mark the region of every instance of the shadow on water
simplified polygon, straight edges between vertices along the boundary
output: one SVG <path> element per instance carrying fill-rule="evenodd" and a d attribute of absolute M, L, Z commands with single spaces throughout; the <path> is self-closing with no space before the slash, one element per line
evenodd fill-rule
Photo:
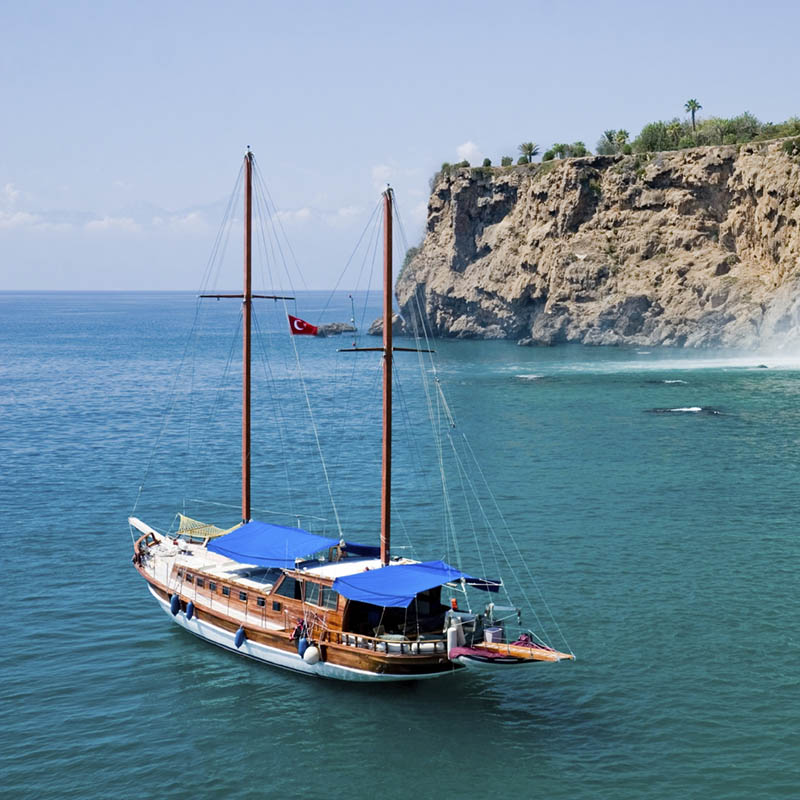
<path fill-rule="evenodd" d="M 376 685 L 323 680 L 257 664 L 199 641 L 183 630 L 171 630 L 167 647 L 177 685 L 173 705 L 181 708 L 186 720 L 204 720 L 197 733 L 202 739 L 206 730 L 229 737 L 229 744 L 247 749 L 253 746 L 247 731 L 239 729 L 236 720 L 265 720 L 270 750 L 259 755 L 263 768 L 272 775 L 272 788 L 291 788 L 291 779 L 281 777 L 280 763 L 286 752 L 301 752 L 310 746 L 314 774 L 322 775 L 326 767 L 335 772 L 341 795 L 334 786 L 325 796 L 346 796 L 363 783 L 380 787 L 388 758 L 395 776 L 399 761 L 416 775 L 436 774 L 435 786 L 463 785 L 465 771 L 484 765 L 513 763 L 514 768 L 494 778 L 495 789 L 511 789 L 519 769 L 546 786 L 550 773 L 563 759 L 578 758 L 588 764 L 605 760 L 621 748 L 621 741 L 590 695 L 581 694 L 577 664 L 536 665 L 490 676 L 464 670 L 450 677 L 417 682 Z M 408 786 L 382 787 L 388 797 L 408 796 Z M 522 683 L 515 679 L 524 668 L 531 676 Z"/>

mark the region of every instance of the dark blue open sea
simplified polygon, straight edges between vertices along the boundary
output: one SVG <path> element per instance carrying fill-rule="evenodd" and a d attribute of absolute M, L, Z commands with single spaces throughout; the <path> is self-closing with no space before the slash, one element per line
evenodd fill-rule
<path fill-rule="evenodd" d="M 208 302 L 199 348 L 185 346 L 197 305 L 191 294 L 0 294 L 0 450 L 2 469 L 2 647 L 0 651 L 0 794 L 9 798 L 503 797 L 592 798 L 792 798 L 800 797 L 800 538 L 800 355 L 758 356 L 648 349 L 520 348 L 508 342 L 438 342 L 439 373 L 460 425 L 480 459 L 489 485 L 577 660 L 489 677 L 468 676 L 411 685 L 360 686 L 314 680 L 249 662 L 191 637 L 166 619 L 131 568 L 130 513 L 168 529 L 178 509 L 227 526 L 237 521 L 239 439 L 235 301 Z M 356 540 L 377 540 L 379 358 L 336 354 L 345 340 L 296 337 L 342 523 Z M 296 422 L 306 403 L 296 377 L 278 378 L 278 362 L 294 359 L 286 332 L 263 311 L 258 348 L 271 346 L 274 358 L 258 367 L 278 398 L 256 393 L 255 515 L 300 514 L 329 525 L 325 481 L 312 478 L 314 437 Z M 424 497 L 439 476 L 398 457 L 398 547 L 415 538 L 421 556 L 445 557 L 432 524 L 437 512 Z M 324 310 L 324 296 L 309 293 L 297 299 L 297 314 L 312 321 L 347 321 L 351 310 L 345 293 Z M 404 421 L 426 405 L 415 394 L 402 362 L 397 439 L 414 438 L 416 423 Z M 377 317 L 377 304 L 359 297 L 359 315 Z M 536 593 L 533 605 L 549 620 Z"/>

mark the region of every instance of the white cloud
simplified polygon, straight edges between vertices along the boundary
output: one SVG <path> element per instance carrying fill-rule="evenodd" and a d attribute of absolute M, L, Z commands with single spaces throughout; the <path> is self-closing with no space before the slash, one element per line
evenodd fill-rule
<path fill-rule="evenodd" d="M 9 229 L 28 227 L 34 227 L 41 224 L 41 218 L 37 215 L 26 212 L 18 211 L 0 211 L 0 229 L 10 230 Z"/>
<path fill-rule="evenodd" d="M 427 219 L 427 208 L 428 204 L 426 200 L 411 207 L 410 218 L 411 224 L 420 225 L 424 223 Z"/>
<path fill-rule="evenodd" d="M 470 140 L 458 146 L 456 150 L 459 161 L 468 160 L 472 166 L 482 163 L 484 157 L 477 144 Z"/>
<path fill-rule="evenodd" d="M 209 231 L 210 227 L 203 213 L 199 211 L 194 211 L 183 214 L 179 214 L 167 216 L 154 216 L 151 221 L 151 226 L 156 229 L 165 230 L 178 233 L 205 233 Z"/>
<path fill-rule="evenodd" d="M 276 216 L 279 221 L 289 224 L 303 223 L 311 218 L 311 210 L 307 207 L 293 210 L 278 211 Z"/>
<path fill-rule="evenodd" d="M 372 167 L 371 172 L 372 181 L 377 191 L 382 191 L 386 188 L 386 184 L 389 183 L 395 171 L 390 165 L 384 164 L 380 164 Z"/>
<path fill-rule="evenodd" d="M 42 231 L 65 231 L 70 230 L 74 227 L 68 222 L 58 222 L 45 219 L 42 215 L 24 211 L 15 211 L 0 211 L 0 230 L 20 230 L 24 229 Z"/>
<path fill-rule="evenodd" d="M 85 230 L 92 232 L 97 232 L 116 231 L 133 233 L 141 231 L 141 225 L 136 222 L 130 217 L 114 217 L 106 216 L 101 219 L 91 220 L 85 224 Z"/>
<path fill-rule="evenodd" d="M 20 194 L 19 190 L 16 189 L 12 183 L 6 183 L 0 196 L 0 204 L 7 209 L 12 209 L 15 207 Z"/>
<path fill-rule="evenodd" d="M 363 217 L 364 213 L 363 207 L 356 205 L 348 205 L 330 210 L 325 210 L 320 213 L 321 218 L 329 227 L 342 229 L 346 228 Z"/>

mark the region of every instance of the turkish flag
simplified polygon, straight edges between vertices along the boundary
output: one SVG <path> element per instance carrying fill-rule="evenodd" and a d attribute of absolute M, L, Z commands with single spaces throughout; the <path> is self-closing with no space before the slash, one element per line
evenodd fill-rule
<path fill-rule="evenodd" d="M 318 327 L 310 324 L 299 318 L 289 315 L 288 314 L 291 332 L 296 335 L 317 335 L 318 331 Z"/>

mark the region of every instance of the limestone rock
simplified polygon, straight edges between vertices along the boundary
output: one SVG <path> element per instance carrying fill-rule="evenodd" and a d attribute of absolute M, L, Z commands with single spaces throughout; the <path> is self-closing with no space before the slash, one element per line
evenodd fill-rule
<path fill-rule="evenodd" d="M 631 156 L 594 156 L 512 168 L 462 169 L 438 176 L 429 201 L 427 229 L 423 245 L 398 279 L 396 292 L 408 329 L 418 326 L 417 308 L 435 335 L 465 338 L 513 338 L 526 345 L 560 343 L 756 347 L 762 344 L 787 345 L 800 339 L 800 163 L 782 151 L 780 141 Z M 379 321 L 369 331 L 381 333 Z"/>
<path fill-rule="evenodd" d="M 406 334 L 405 324 L 403 318 L 398 313 L 393 313 L 392 318 L 392 336 L 402 336 Z M 371 324 L 368 330 L 368 335 L 382 336 L 383 332 L 383 319 L 381 316 Z"/>
<path fill-rule="evenodd" d="M 329 336 L 340 335 L 347 332 L 355 332 L 357 329 L 352 324 L 339 322 L 332 323 L 328 323 L 318 326 L 318 336 L 327 337 Z"/>

